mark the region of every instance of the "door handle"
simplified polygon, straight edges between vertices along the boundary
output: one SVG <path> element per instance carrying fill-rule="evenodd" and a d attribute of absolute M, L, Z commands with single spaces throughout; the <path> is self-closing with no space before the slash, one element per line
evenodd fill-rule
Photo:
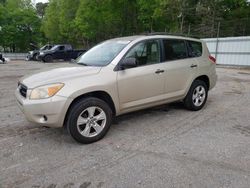
<path fill-rule="evenodd" d="M 165 70 L 158 69 L 154 72 L 157 74 L 163 73 L 164 71 Z"/>
<path fill-rule="evenodd" d="M 194 64 L 193 64 L 189 67 L 193 68 L 198 66 Z"/>

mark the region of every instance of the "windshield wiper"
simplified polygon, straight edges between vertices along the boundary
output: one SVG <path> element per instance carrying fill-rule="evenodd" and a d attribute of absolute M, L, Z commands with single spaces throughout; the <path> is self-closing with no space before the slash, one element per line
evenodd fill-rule
<path fill-rule="evenodd" d="M 91 66 L 87 64 L 82 62 L 78 62 L 76 63 L 82 65 L 87 66 Z"/>

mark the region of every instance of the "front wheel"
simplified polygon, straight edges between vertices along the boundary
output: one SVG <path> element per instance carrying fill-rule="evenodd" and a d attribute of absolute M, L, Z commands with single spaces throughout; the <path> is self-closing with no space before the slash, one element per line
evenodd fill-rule
<path fill-rule="evenodd" d="M 70 134 L 75 140 L 81 143 L 87 144 L 98 141 L 99 140 L 105 136 L 105 135 L 108 131 L 111 125 L 112 119 L 112 112 L 108 104 L 105 102 L 97 98 L 91 97 L 87 97 L 89 98 L 84 98 L 80 101 L 73 105 L 68 114 L 67 127 Z"/>
<path fill-rule="evenodd" d="M 51 55 L 47 55 L 43 58 L 43 62 L 52 62 L 53 61 L 53 57 Z"/>
<path fill-rule="evenodd" d="M 187 109 L 195 111 L 202 109 L 206 102 L 208 94 L 208 88 L 205 82 L 201 80 L 195 80 L 192 84 L 187 95 L 184 100 L 184 105 L 185 105 Z"/>

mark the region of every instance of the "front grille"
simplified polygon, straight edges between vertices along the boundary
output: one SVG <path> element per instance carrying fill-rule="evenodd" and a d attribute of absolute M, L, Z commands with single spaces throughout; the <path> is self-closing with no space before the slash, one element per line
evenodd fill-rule
<path fill-rule="evenodd" d="M 25 98 L 26 98 L 27 94 L 27 87 L 25 85 L 21 84 L 19 84 L 19 91 L 21 95 Z"/>

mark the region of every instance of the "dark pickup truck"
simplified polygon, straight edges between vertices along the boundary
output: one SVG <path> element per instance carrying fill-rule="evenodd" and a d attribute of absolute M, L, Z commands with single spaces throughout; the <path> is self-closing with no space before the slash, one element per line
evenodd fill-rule
<path fill-rule="evenodd" d="M 61 45 L 57 45 L 53 46 L 50 50 L 41 51 L 38 56 L 38 60 L 42 60 L 44 62 L 50 62 L 54 60 L 55 59 L 62 59 L 66 61 L 67 60 L 75 59 L 81 55 L 82 54 L 86 52 L 86 50 L 77 50 L 73 49 L 71 45 L 67 44 L 59 44 Z"/>
<path fill-rule="evenodd" d="M 42 53 L 40 52 L 47 50 L 49 50 L 55 45 L 47 44 L 46 45 L 40 48 L 40 49 L 35 46 L 36 45 L 31 45 L 35 47 L 36 48 L 32 51 L 29 51 L 27 56 L 26 59 L 28 61 L 35 60 L 39 60 L 37 59 L 39 54 L 40 53 Z"/>

